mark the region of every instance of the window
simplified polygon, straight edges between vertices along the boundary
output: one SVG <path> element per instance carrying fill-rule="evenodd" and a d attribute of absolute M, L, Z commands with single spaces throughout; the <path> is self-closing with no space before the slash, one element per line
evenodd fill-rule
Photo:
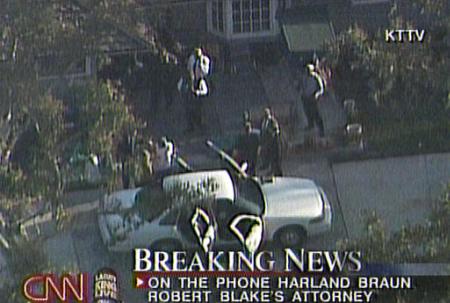
<path fill-rule="evenodd" d="M 223 0 L 216 0 L 212 2 L 212 26 L 213 30 L 221 32 L 224 32 L 224 17 Z"/>
<path fill-rule="evenodd" d="M 263 31 L 267 31 L 271 29 L 270 10 L 270 0 L 233 0 L 232 5 L 233 31 L 235 33 L 256 32 Z"/>

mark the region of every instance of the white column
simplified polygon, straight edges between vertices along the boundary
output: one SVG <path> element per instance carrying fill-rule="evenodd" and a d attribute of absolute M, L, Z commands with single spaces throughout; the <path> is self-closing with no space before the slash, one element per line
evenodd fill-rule
<path fill-rule="evenodd" d="M 279 25 L 276 19 L 276 15 L 279 4 L 279 0 L 270 0 L 270 10 L 271 28 L 271 32 L 274 36 L 275 35 L 279 33 Z"/>
<path fill-rule="evenodd" d="M 229 40 L 231 39 L 233 32 L 233 27 L 232 4 L 232 0 L 228 0 L 230 1 L 224 1 L 224 9 L 223 7 L 224 13 L 224 23 L 225 21 L 224 28 L 224 34 L 226 39 Z"/>

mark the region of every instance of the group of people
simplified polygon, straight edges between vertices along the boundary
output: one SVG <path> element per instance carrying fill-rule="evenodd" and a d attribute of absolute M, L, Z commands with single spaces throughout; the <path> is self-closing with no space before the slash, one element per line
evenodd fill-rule
<path fill-rule="evenodd" d="M 122 180 L 125 187 L 133 186 L 135 171 L 136 161 L 132 160 L 140 157 L 142 165 L 140 170 L 143 179 L 146 179 L 154 173 L 158 171 L 169 169 L 172 165 L 176 157 L 174 143 L 163 137 L 159 142 L 155 142 L 151 139 L 146 142 L 142 138 L 138 139 L 137 130 L 125 134 L 119 143 L 118 148 L 119 159 L 122 167 Z M 177 83 L 177 88 L 183 97 L 186 110 L 187 128 L 187 133 L 204 130 L 203 117 L 204 98 L 209 94 L 209 88 L 207 82 L 207 78 L 210 72 L 210 60 L 208 56 L 204 54 L 201 48 L 195 48 L 192 54 L 189 56 L 186 70 Z M 161 81 L 165 82 L 164 91 L 167 91 L 167 85 L 172 82 L 172 76 L 178 68 L 178 62 L 174 56 L 163 49 L 161 53 L 161 59 L 166 68 L 162 70 L 160 75 Z M 151 97 L 153 98 L 155 105 L 160 97 L 164 97 L 167 107 L 172 105 L 172 97 L 171 93 L 159 93 Z M 159 92 L 158 88 L 153 90 Z"/>
<path fill-rule="evenodd" d="M 267 107 L 264 110 L 264 116 L 261 123 L 260 129 L 253 128 L 250 115 L 247 111 L 244 115 L 244 131 L 239 137 L 233 152 L 233 155 L 239 162 L 247 164 L 247 173 L 250 175 L 256 175 L 257 171 L 268 175 L 279 176 L 283 175 L 281 162 L 282 158 L 282 145 L 280 125 L 274 115 L 271 108 Z"/>
<path fill-rule="evenodd" d="M 240 136 L 233 151 L 233 155 L 238 161 L 247 163 L 247 173 L 251 175 L 255 175 L 257 171 L 262 174 L 277 176 L 282 176 L 282 143 L 280 126 L 271 109 L 267 107 L 264 110 L 264 116 L 259 130 L 253 127 L 249 112 L 244 113 L 244 131 Z M 313 63 L 306 65 L 307 72 L 302 80 L 299 87 L 308 124 L 306 129 L 318 128 L 320 137 L 324 137 L 324 123 L 319 111 L 318 103 L 327 96 L 332 87 L 331 82 L 332 71 L 324 58 L 320 60 L 316 59 Z"/>
<path fill-rule="evenodd" d="M 170 169 L 172 167 L 176 157 L 175 144 L 164 136 L 157 142 L 150 138 L 147 142 L 142 142 L 143 140 L 138 139 L 137 129 L 124 136 L 118 146 L 118 151 L 122 174 L 122 181 L 124 188 L 134 187 L 136 180 L 136 171 L 140 171 L 140 180 L 143 181 L 148 180 L 154 173 Z M 137 158 L 141 161 L 136 161 Z"/>
<path fill-rule="evenodd" d="M 247 163 L 247 172 L 254 176 L 257 170 L 272 175 L 282 175 L 281 159 L 282 151 L 282 143 L 280 126 L 271 109 L 265 107 L 264 116 L 259 129 L 254 127 L 248 112 L 244 118 L 244 129 L 233 151 L 234 156 L 241 161 Z M 211 64 L 210 58 L 199 48 L 195 48 L 193 52 L 188 59 L 186 71 L 179 80 L 177 84 L 178 91 L 182 94 L 186 110 L 187 129 L 185 133 L 201 132 L 205 127 L 203 120 L 203 113 L 205 98 L 209 93 L 208 78 L 210 74 Z M 319 111 L 318 103 L 327 93 L 331 86 L 331 71 L 325 59 L 317 59 L 306 65 L 307 71 L 300 83 L 299 87 L 308 124 L 307 129 L 318 128 L 320 137 L 324 137 L 324 123 Z M 156 144 L 150 142 L 147 149 L 144 149 L 144 161 L 147 165 L 146 171 L 150 173 L 154 170 L 154 163 L 158 157 L 156 147 L 167 148 L 166 143 Z"/>

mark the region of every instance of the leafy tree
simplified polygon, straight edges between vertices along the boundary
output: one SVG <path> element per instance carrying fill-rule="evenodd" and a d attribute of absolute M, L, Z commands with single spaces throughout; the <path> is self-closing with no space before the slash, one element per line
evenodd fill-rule
<path fill-rule="evenodd" d="M 38 78 L 48 69 L 54 69 L 56 76 L 61 76 L 82 58 L 88 55 L 104 57 L 102 48 L 105 42 L 111 40 L 117 29 L 130 35 L 137 33 L 137 23 L 139 19 L 133 11 L 135 7 L 134 1 L 57 1 L 7 0 L 2 5 L 0 16 L 0 108 L 12 110 L 12 130 L 9 134 L 7 147 L 12 151 L 12 165 L 0 167 L 0 208 L 10 210 L 14 208 L 16 214 L 23 213 L 16 208 L 19 203 L 24 210 L 28 208 L 28 201 L 34 201 L 41 198 L 46 201 L 58 202 L 64 190 L 61 180 L 61 160 L 64 155 L 65 147 L 70 146 L 79 138 L 87 152 L 106 156 L 114 151 L 115 141 L 125 129 L 134 127 L 137 123 L 129 109 L 124 103 L 113 99 L 110 88 L 105 84 L 92 82 L 85 85 L 74 85 L 71 90 L 79 99 L 80 103 L 76 110 L 81 114 L 77 122 L 80 127 L 75 134 L 68 132 L 65 128 L 67 120 L 67 104 L 56 97 L 55 86 Z M 58 59 L 57 67 L 53 60 Z M 61 77 L 62 82 L 68 82 Z M 0 114 L 6 114 L 4 109 Z"/>
<path fill-rule="evenodd" d="M 29 106 L 21 108 L 23 111 L 20 123 L 14 127 L 18 133 L 16 139 L 10 139 L 11 159 L 12 164 L 0 167 L 0 178 L 3 184 L 1 192 L 8 197 L 19 197 L 25 195 L 47 195 L 54 192 L 54 187 L 58 182 L 55 167 L 57 161 L 60 154 L 59 140 L 64 133 L 63 118 L 63 109 L 61 101 L 54 98 L 50 95 L 43 96 L 37 96 L 36 101 Z"/>
<path fill-rule="evenodd" d="M 119 98 L 114 95 L 113 89 L 110 85 L 105 83 L 90 82 L 86 84 L 77 85 L 70 88 L 68 93 L 71 97 L 75 113 L 72 121 L 75 125 L 75 131 L 72 140 L 81 144 L 83 152 L 104 155 L 114 152 L 114 140 L 120 139 L 114 137 L 120 135 L 126 131 L 140 126 L 139 125 L 127 105 Z"/>
<path fill-rule="evenodd" d="M 450 27 L 448 15 L 448 3 L 442 0 L 434 1 L 432 7 L 429 1 L 417 0 L 413 1 L 396 1 L 391 14 L 391 28 L 423 28 L 427 30 L 424 43 L 385 43 L 384 30 L 372 35 L 355 26 L 339 36 L 335 43 L 329 45 L 329 55 L 334 66 L 337 93 L 342 97 L 356 99 L 360 118 L 374 143 L 384 142 L 383 147 L 399 146 L 398 142 L 405 142 L 401 146 L 411 149 L 418 148 L 427 149 L 441 149 L 448 148 L 445 137 L 450 129 L 450 123 L 448 119 L 449 107 L 450 78 L 448 72 L 450 68 L 450 61 L 446 53 L 448 49 L 448 41 L 446 41 Z"/>
<path fill-rule="evenodd" d="M 405 226 L 396 232 L 389 233 L 385 230 L 382 220 L 375 214 L 371 214 L 367 217 L 365 235 L 361 238 L 354 241 L 345 241 L 340 244 L 340 249 L 347 250 L 358 250 L 363 252 L 364 260 L 369 263 L 395 263 L 399 264 L 408 263 L 448 263 L 450 254 L 450 238 L 448 231 L 450 228 L 450 183 L 445 190 L 436 208 L 432 213 L 425 224 L 421 224 L 409 226 Z M 447 302 L 450 298 L 450 292 L 428 293 L 411 292 L 399 293 L 386 293 L 383 302 Z M 428 285 L 429 289 L 433 289 L 433 285 Z"/>
<path fill-rule="evenodd" d="M 54 87 L 43 87 L 43 82 L 38 79 L 43 70 L 55 67 L 56 77 L 71 69 L 76 62 L 88 55 L 104 58 L 104 46 L 119 33 L 129 36 L 132 41 L 145 36 L 141 29 L 142 25 L 141 10 L 137 9 L 136 1 L 111 1 L 107 0 L 95 1 L 72 0 L 68 1 L 55 1 L 7 0 L 2 5 L 0 16 L 0 35 L 1 39 L 0 50 L 1 57 L 0 70 L 0 108 L 11 108 L 13 113 L 13 123 L 16 129 L 10 141 L 15 143 L 19 136 L 33 124 L 38 122 L 41 128 L 50 123 L 54 117 L 40 114 L 35 108 L 40 109 L 39 101 L 54 96 Z M 120 130 L 125 116 L 132 118 L 126 107 L 119 103 L 105 103 L 108 98 L 106 89 L 100 85 L 89 84 L 91 92 L 86 94 L 90 99 L 83 99 L 92 103 L 84 103 L 85 107 L 78 111 L 84 113 L 88 110 L 95 110 L 98 116 L 89 112 L 85 120 L 87 128 L 92 126 L 93 130 L 85 130 L 84 143 L 92 139 L 85 148 L 93 152 L 103 153 L 111 149 L 111 133 Z M 47 149 L 46 144 L 56 144 L 50 140 L 58 137 L 43 130 L 41 134 L 48 135 L 49 142 L 41 142 L 33 148 L 36 153 L 39 148 Z M 151 40 L 147 34 L 147 39 L 140 39 L 144 43 Z M 57 142 L 61 150 L 65 142 Z M 31 123 L 23 123 L 26 116 Z M 35 154 L 37 160 L 43 156 Z M 53 60 L 58 59 L 57 67 Z M 93 121 L 86 121 L 91 117 Z"/>

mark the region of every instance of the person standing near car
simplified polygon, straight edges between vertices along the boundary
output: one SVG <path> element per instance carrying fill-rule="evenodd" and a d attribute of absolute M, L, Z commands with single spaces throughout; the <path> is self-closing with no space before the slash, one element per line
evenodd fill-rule
<path fill-rule="evenodd" d="M 127 189 L 134 184 L 133 175 L 134 171 L 133 167 L 134 163 L 133 158 L 135 154 L 136 149 L 137 133 L 137 129 L 132 130 L 134 131 L 129 131 L 123 136 L 122 140 L 119 144 L 118 148 L 122 171 L 122 179 L 123 187 Z"/>
<path fill-rule="evenodd" d="M 245 162 L 247 165 L 247 171 L 246 171 L 248 175 L 255 175 L 256 171 L 256 166 L 258 158 L 259 141 L 259 132 L 253 129 L 251 122 L 247 121 L 244 126 L 244 132 L 239 136 L 233 155 L 235 159 L 237 158 L 241 164 Z"/>
<path fill-rule="evenodd" d="M 281 157 L 281 133 L 279 124 L 277 120 L 274 116 L 271 109 L 268 107 L 264 109 L 264 117 L 261 126 L 261 148 L 260 152 L 262 161 L 262 169 L 270 168 L 271 174 L 275 176 L 282 176 Z"/>
<path fill-rule="evenodd" d="M 155 158 L 153 162 L 153 168 L 154 172 L 157 172 L 167 170 L 173 167 L 175 154 L 175 147 L 173 142 L 169 140 L 165 137 L 162 137 L 159 143 L 155 149 Z"/>
<path fill-rule="evenodd" d="M 51 196 L 51 210 L 53 219 L 59 219 L 60 214 L 63 209 L 63 204 L 62 197 L 64 193 L 64 179 L 63 175 L 61 171 L 62 163 L 61 159 L 58 157 L 53 160 L 53 182 L 54 190 Z"/>
<path fill-rule="evenodd" d="M 154 160 L 155 162 L 156 154 L 156 147 L 152 139 L 150 138 L 147 143 L 142 149 L 142 179 L 146 181 L 150 179 L 154 172 L 153 163 Z"/>

